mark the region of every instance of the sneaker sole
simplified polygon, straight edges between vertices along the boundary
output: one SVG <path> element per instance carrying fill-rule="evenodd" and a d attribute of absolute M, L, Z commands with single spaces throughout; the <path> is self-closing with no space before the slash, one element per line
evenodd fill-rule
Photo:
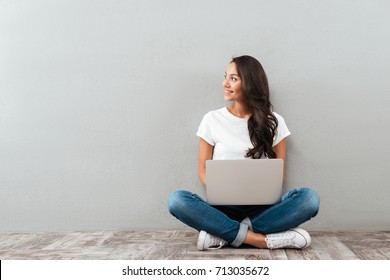
<path fill-rule="evenodd" d="M 198 250 L 203 251 L 204 249 L 204 245 L 207 233 L 204 231 L 200 231 L 197 242 L 197 246 Z"/>
<path fill-rule="evenodd" d="M 290 231 L 293 231 L 302 236 L 306 243 L 303 247 L 299 248 L 302 249 L 309 247 L 311 244 L 311 238 L 307 231 L 303 229 L 299 228 L 292 228 L 294 229 L 290 229 Z"/>

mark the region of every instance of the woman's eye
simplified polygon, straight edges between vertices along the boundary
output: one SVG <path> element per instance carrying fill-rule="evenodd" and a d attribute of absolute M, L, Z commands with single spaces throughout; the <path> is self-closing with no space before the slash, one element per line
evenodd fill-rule
<path fill-rule="evenodd" d="M 237 79 L 233 77 L 230 79 L 234 82 L 238 80 Z"/>

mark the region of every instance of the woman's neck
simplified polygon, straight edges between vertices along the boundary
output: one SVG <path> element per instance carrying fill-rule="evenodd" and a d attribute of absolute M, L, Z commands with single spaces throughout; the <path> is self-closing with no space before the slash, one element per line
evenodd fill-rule
<path fill-rule="evenodd" d="M 230 113 L 239 118 L 249 118 L 252 114 L 249 109 L 248 106 L 237 102 L 233 102 L 230 106 L 227 107 L 227 109 Z"/>

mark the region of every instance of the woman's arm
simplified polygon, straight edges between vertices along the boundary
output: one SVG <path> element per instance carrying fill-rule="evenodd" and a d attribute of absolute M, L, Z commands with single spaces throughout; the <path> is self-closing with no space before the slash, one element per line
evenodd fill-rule
<path fill-rule="evenodd" d="M 206 187 L 206 160 L 208 160 L 212 159 L 213 152 L 214 146 L 211 145 L 204 140 L 205 139 L 200 138 L 199 154 L 198 169 L 198 176 L 204 187 Z"/>
<path fill-rule="evenodd" d="M 286 175 L 285 177 L 286 171 L 286 148 L 287 150 L 286 144 L 287 140 L 285 137 L 283 140 L 279 142 L 276 146 L 273 147 L 273 149 L 276 154 L 277 158 L 279 158 L 283 159 L 284 165 L 283 163 L 284 168 L 283 173 L 283 180 L 284 182 Z"/>

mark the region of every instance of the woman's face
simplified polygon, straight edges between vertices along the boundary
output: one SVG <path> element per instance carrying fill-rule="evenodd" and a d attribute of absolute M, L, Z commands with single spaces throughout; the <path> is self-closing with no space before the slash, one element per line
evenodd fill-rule
<path fill-rule="evenodd" d="M 241 79 L 238 75 L 238 74 L 235 63 L 233 62 L 231 63 L 230 63 L 225 73 L 225 79 L 223 80 L 224 94 L 224 99 L 227 101 L 242 101 L 243 99 L 243 94 L 241 84 Z"/>

